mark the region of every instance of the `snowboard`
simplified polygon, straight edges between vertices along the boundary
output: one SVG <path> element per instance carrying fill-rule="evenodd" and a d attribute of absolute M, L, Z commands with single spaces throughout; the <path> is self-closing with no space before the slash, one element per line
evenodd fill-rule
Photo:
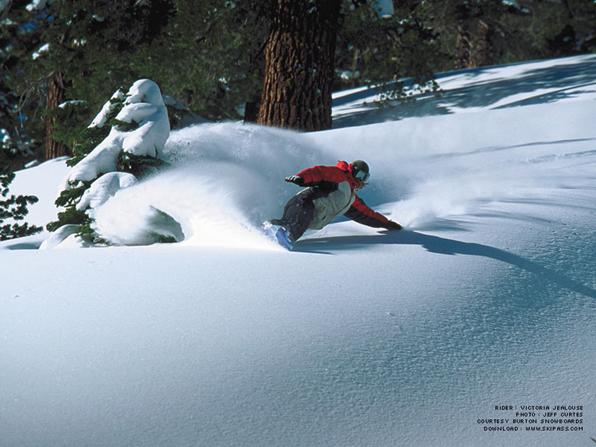
<path fill-rule="evenodd" d="M 274 224 L 268 221 L 267 221 L 262 224 L 262 228 L 265 235 L 270 239 L 276 242 L 281 246 L 289 250 L 293 250 L 293 243 L 291 239 L 287 230 L 282 226 Z"/>

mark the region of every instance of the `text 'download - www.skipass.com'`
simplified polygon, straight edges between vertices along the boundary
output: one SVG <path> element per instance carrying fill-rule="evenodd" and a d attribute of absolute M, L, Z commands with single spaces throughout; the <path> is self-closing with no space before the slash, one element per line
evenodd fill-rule
<path fill-rule="evenodd" d="M 480 429 L 485 432 L 529 432 L 584 432 L 584 404 L 537 404 L 527 405 L 497 404 L 486 410 L 486 414 L 478 417 L 475 422 Z"/>

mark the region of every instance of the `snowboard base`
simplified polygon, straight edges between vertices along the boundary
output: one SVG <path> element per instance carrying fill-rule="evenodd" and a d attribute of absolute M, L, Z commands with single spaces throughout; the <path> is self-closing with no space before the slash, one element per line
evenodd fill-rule
<path fill-rule="evenodd" d="M 274 224 L 268 221 L 267 221 L 262 224 L 263 231 L 267 237 L 276 242 L 280 245 L 288 250 L 293 250 L 293 243 L 291 239 L 287 230 L 282 226 Z"/>

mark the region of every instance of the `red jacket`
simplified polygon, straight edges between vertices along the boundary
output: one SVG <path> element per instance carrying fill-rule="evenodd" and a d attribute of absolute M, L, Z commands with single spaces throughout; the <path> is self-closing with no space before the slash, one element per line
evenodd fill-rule
<path fill-rule="evenodd" d="M 356 195 L 355 191 L 359 183 L 351 174 L 351 166 L 345 161 L 338 161 L 337 166 L 316 166 L 305 169 L 296 174 L 304 180 L 304 186 L 318 186 L 323 185 L 335 187 L 343 182 L 347 182 L 349 186 L 354 199 L 349 208 L 343 215 L 359 223 L 373 227 L 387 227 L 390 221 L 386 217 L 370 208 Z"/>

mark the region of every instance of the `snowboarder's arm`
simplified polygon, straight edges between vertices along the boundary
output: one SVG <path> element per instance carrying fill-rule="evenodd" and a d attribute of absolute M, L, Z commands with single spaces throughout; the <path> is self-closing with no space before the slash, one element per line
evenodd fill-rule
<path fill-rule="evenodd" d="M 316 166 L 302 170 L 295 175 L 304 180 L 303 185 L 314 185 L 323 182 L 340 183 L 346 180 L 346 174 L 341 170 L 336 167 L 330 166 Z"/>
<path fill-rule="evenodd" d="M 358 196 L 356 198 L 350 209 L 345 214 L 345 216 L 361 224 L 377 228 L 397 229 L 401 229 L 401 225 L 388 219 L 384 216 L 368 207 Z"/>

